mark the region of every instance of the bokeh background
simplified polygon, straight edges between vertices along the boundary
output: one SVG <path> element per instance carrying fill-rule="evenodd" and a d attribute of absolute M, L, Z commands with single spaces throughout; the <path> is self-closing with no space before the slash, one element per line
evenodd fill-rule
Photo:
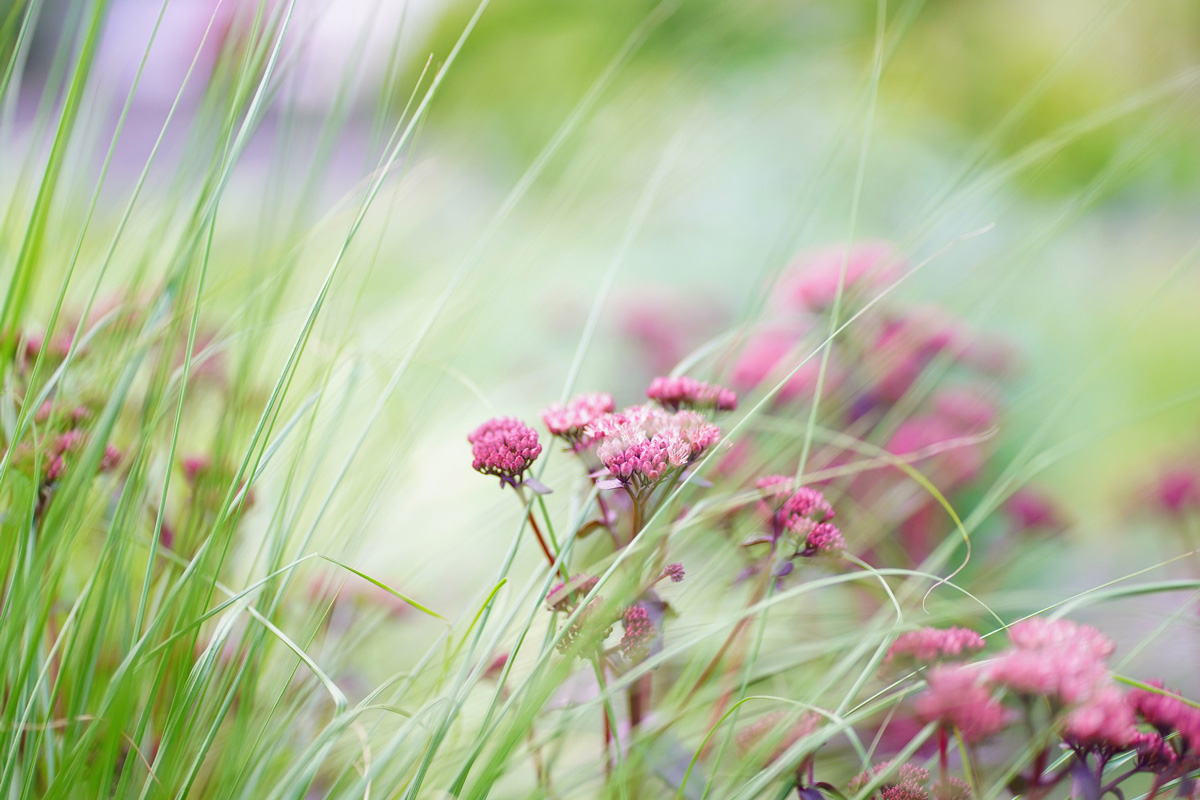
<path fill-rule="evenodd" d="M 346 427 L 330 444 L 331 470 L 368 420 L 371 434 L 322 537 L 333 542 L 355 530 L 356 549 L 380 575 L 451 614 L 475 604 L 516 521 L 511 501 L 470 471 L 464 434 L 493 412 L 526 416 L 562 395 L 581 353 L 576 389 L 611 391 L 631 403 L 650 377 L 759 313 L 772 280 L 799 250 L 854 240 L 888 240 L 920 269 L 894 291 L 904 302 L 939 306 L 1006 340 L 1020 365 L 1003 423 L 1011 447 L 1036 434 L 1054 456 L 1038 479 L 1060 497 L 1074 524 L 1060 539 L 1032 546 L 1017 576 L 1025 587 L 1049 602 L 1172 556 L 1177 539 L 1146 511 L 1148 485 L 1165 462 L 1195 456 L 1200 438 L 1200 5 L 1182 0 L 809 1 L 494 0 L 484 8 L 450 0 L 298 2 L 282 56 L 292 64 L 224 195 L 207 298 L 231 349 L 261 347 L 266 372 L 285 348 L 264 334 L 295 331 L 333 262 L 361 191 L 397 116 L 446 60 L 454 60 L 337 275 L 311 347 L 310 373 L 356 389 L 327 415 Z M 254 26 L 255 6 L 227 0 L 171 0 L 163 14 L 106 180 L 97 225 L 111 227 L 172 113 L 131 229 L 143 240 L 171 229 L 167 199 L 187 191 L 190 152 L 204 136 L 205 88 L 223 80 L 216 53 Z M 82 187 L 92 187 L 161 6 L 148 0 L 118 0 L 111 7 L 85 112 L 94 142 L 72 165 Z M 45 136 L 43 93 L 77 6 L 61 1 L 44 4 L 32 34 L 32 54 L 12 120 L 16 137 Z M 1106 609 L 1106 629 L 1119 639 L 1135 637 L 1180 604 L 1169 596 Z M 1186 688 L 1200 643 L 1171 636 L 1142 656 Z M 267 331 L 243 326 L 251 300 L 280 281 Z M 0 16 L 10 51 L 24 4 L 9 2 Z M 396 367 L 412 356 L 378 418 L 369 416 Z M 126 263 L 103 280 L 114 288 L 136 267 Z M 4 183 L 20 183 L 20 164 L 7 163 Z"/>

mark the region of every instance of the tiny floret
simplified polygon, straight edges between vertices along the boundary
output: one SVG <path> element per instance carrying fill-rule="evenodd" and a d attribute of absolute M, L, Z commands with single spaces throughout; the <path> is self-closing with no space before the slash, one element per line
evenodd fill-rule
<path fill-rule="evenodd" d="M 494 418 L 481 425 L 467 437 L 472 446 L 473 468 L 482 474 L 497 476 L 504 483 L 516 484 L 541 452 L 537 434 L 534 430 L 515 418 Z"/>
<path fill-rule="evenodd" d="M 673 582 L 677 583 L 682 581 L 685 576 L 685 572 L 683 564 L 679 562 L 675 562 L 667 565 L 663 571 L 663 576 L 668 578 Z"/>
<path fill-rule="evenodd" d="M 704 409 L 712 408 L 722 411 L 736 410 L 738 397 L 734 391 L 718 385 L 706 383 L 687 376 L 672 377 L 660 376 L 652 381 L 646 392 L 647 397 L 656 401 L 666 408 L 676 410 L 683 408 Z"/>

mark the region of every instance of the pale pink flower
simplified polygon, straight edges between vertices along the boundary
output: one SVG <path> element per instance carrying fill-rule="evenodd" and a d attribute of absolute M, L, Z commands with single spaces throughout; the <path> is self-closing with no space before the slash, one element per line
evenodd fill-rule
<path fill-rule="evenodd" d="M 895 640 L 887 652 L 885 663 L 897 660 L 906 660 L 926 664 L 945 659 L 953 659 L 981 651 L 985 645 L 983 638 L 975 632 L 966 628 L 954 627 L 943 629 L 927 627 L 904 633 Z"/>
<path fill-rule="evenodd" d="M 1054 620 L 1035 617 L 1014 624 L 1007 629 L 1008 636 L 1015 648 L 1036 650 L 1069 649 L 1095 659 L 1105 660 L 1114 652 L 1115 644 L 1092 626 L 1082 625 L 1066 619 Z"/>
<path fill-rule="evenodd" d="M 928 690 L 916 700 L 916 713 L 924 723 L 935 722 L 959 730 L 967 742 L 978 742 L 997 733 L 1007 726 L 1011 719 L 1011 713 L 991 697 L 991 691 L 984 685 L 981 671 L 960 666 L 939 666 L 931 669 L 927 676 Z"/>
<path fill-rule="evenodd" d="M 1169 694 L 1164 694 L 1141 689 L 1130 691 L 1129 700 L 1137 714 L 1164 736 L 1174 732 L 1179 733 L 1187 748 L 1195 754 L 1200 752 L 1200 709 L 1183 701 L 1176 691 L 1164 688 L 1160 681 L 1150 681 L 1149 684 Z"/>
<path fill-rule="evenodd" d="M 859 286 L 874 287 L 889 283 L 899 275 L 902 265 L 890 243 L 876 241 L 867 241 L 849 246 L 842 244 L 802 253 L 794 260 L 780 280 L 775 297 L 780 305 L 802 311 L 813 312 L 824 310 L 833 304 L 840 284 L 844 293 L 849 293 Z"/>
<path fill-rule="evenodd" d="M 1065 736 L 1073 745 L 1084 749 L 1108 752 L 1118 752 L 1130 746 L 1138 735 L 1137 725 L 1133 710 L 1126 696 L 1114 687 L 1110 686 L 1101 689 L 1068 713 L 1065 723 Z"/>
<path fill-rule="evenodd" d="M 774 327 L 765 329 L 753 335 L 742 349 L 733 367 L 732 382 L 737 389 L 744 392 L 760 387 L 769 388 L 785 377 L 789 376 L 774 397 L 775 402 L 785 403 L 798 397 L 811 395 L 815 390 L 819 373 L 821 357 L 799 346 L 803 340 L 802 332 L 783 328 Z M 823 393 L 833 392 L 844 380 L 844 372 L 835 355 L 831 354 L 826 372 Z M 797 368 L 797 364 L 804 358 L 808 359 Z"/>
<path fill-rule="evenodd" d="M 648 404 L 628 408 L 618 414 L 609 414 L 597 419 L 585 429 L 585 434 L 596 440 L 596 454 L 612 476 L 627 486 L 639 490 L 655 483 L 668 473 L 692 463 L 702 452 L 720 440 L 720 430 L 695 411 L 668 412 L 656 406 Z"/>
<path fill-rule="evenodd" d="M 676 410 L 683 408 L 705 409 L 712 408 L 722 411 L 736 410 L 737 404 L 737 396 L 735 392 L 719 385 L 706 383 L 687 376 L 672 377 L 668 376 L 660 376 L 653 379 L 646 392 L 647 397 L 658 402 L 667 409 Z"/>
<path fill-rule="evenodd" d="M 565 439 L 575 445 L 586 446 L 589 440 L 584 431 L 586 427 L 600 417 L 613 411 L 615 407 L 612 395 L 605 393 L 589 393 L 575 396 L 566 404 L 553 403 L 541 412 L 542 418 L 551 434 Z"/>
<path fill-rule="evenodd" d="M 494 418 L 482 424 L 467 437 L 472 446 L 473 468 L 483 474 L 499 477 L 502 483 L 517 483 L 542 450 L 535 430 L 514 418 Z"/>
<path fill-rule="evenodd" d="M 994 424 L 998 415 L 996 404 L 979 390 L 969 387 L 952 387 L 938 390 L 931 399 L 934 408 L 938 414 L 953 421 L 963 430 L 976 431 L 986 429 Z"/>

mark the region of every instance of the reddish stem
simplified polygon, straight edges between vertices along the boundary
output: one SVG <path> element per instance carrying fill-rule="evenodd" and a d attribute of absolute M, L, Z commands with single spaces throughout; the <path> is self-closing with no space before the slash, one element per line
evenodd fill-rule
<path fill-rule="evenodd" d="M 553 567 L 555 559 L 548 547 L 536 522 L 532 509 L 529 512 L 528 519 L 535 534 L 538 542 L 549 564 Z"/>

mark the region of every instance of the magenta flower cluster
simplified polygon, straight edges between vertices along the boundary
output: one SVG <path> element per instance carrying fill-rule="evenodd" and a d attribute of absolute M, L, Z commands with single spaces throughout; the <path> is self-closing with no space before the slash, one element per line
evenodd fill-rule
<path fill-rule="evenodd" d="M 720 429 L 695 411 L 684 410 L 671 413 L 651 404 L 628 408 L 619 413 L 605 415 L 588 426 L 586 433 L 596 441 L 596 455 L 613 478 L 635 491 L 639 491 L 656 483 L 670 471 L 686 467 L 720 439 Z"/>
<path fill-rule="evenodd" d="M 536 431 L 515 418 L 503 417 L 492 419 L 482 424 L 467 437 L 472 446 L 473 468 L 483 474 L 499 477 L 502 483 L 518 484 L 524 474 L 541 452 L 541 448 Z"/>
<path fill-rule="evenodd" d="M 639 661 L 645 658 L 648 653 L 656 635 L 656 629 L 645 606 L 640 604 L 635 604 L 626 609 L 622 619 L 624 633 L 618 646 L 620 651 L 624 656 L 632 661 Z"/>

